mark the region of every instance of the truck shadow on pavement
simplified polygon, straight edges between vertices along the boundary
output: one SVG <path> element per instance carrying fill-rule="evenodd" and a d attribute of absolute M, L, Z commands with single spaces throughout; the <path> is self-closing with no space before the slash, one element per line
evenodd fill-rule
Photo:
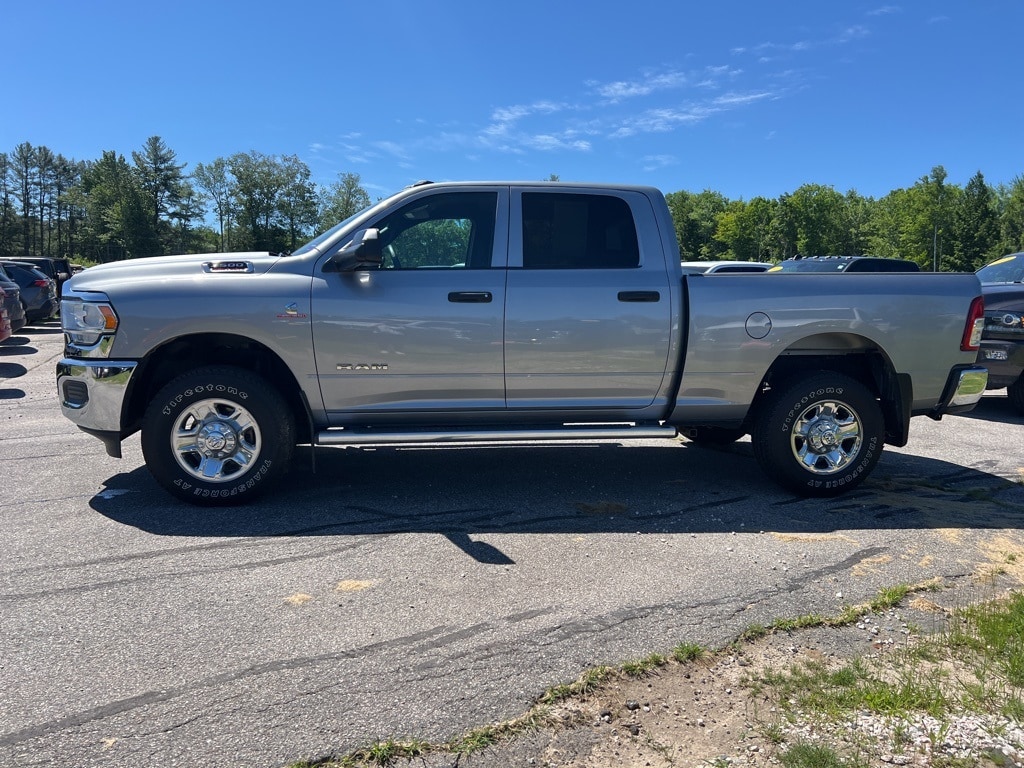
<path fill-rule="evenodd" d="M 954 418 L 961 418 L 1020 425 L 1024 425 L 1024 415 L 1017 412 L 1005 395 L 986 395 L 972 410 L 966 413 L 958 415 Z"/>
<path fill-rule="evenodd" d="M 749 441 L 715 450 L 686 443 L 655 447 L 607 443 L 560 446 L 456 446 L 319 449 L 313 474 L 308 448 L 298 448 L 292 471 L 278 487 L 251 505 L 206 509 L 177 502 L 156 485 L 144 467 L 112 477 L 90 503 L 93 509 L 113 521 L 163 536 L 248 537 L 273 536 L 370 536 L 412 533 L 439 533 L 480 563 L 510 564 L 506 555 L 473 537 L 480 534 L 539 533 L 564 534 L 634 533 L 659 535 L 772 531 L 782 533 L 825 534 L 840 530 L 867 529 L 1024 528 L 1024 483 L 989 473 L 987 466 L 972 467 L 887 451 L 872 476 L 860 488 L 835 499 L 803 499 L 779 490 L 755 465 Z"/>

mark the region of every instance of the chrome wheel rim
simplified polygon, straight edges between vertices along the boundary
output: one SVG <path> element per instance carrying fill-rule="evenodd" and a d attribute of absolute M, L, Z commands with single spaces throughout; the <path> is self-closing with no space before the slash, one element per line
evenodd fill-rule
<path fill-rule="evenodd" d="M 170 439 L 172 452 L 179 466 L 192 478 L 205 482 L 222 483 L 234 480 L 251 466 L 261 452 L 262 440 L 258 425 L 249 411 L 233 402 L 219 399 L 206 399 L 188 406 L 179 416 L 172 430 Z"/>
<path fill-rule="evenodd" d="M 791 446 L 793 454 L 803 468 L 816 475 L 832 475 L 845 469 L 855 458 L 863 441 L 863 432 L 860 416 L 848 405 L 839 401 L 823 401 L 815 404 L 803 411 L 794 423 L 791 433 Z"/>

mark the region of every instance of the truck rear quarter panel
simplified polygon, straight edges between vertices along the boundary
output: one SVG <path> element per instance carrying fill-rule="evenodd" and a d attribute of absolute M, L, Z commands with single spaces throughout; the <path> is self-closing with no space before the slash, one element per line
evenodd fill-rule
<path fill-rule="evenodd" d="M 953 365 L 972 363 L 976 353 L 959 350 L 971 299 L 981 293 L 977 278 L 971 274 L 766 274 L 690 276 L 683 279 L 689 306 L 685 361 L 672 421 L 719 420 L 743 416 L 770 367 L 781 355 L 842 354 L 879 350 L 897 373 L 913 373 L 913 412 L 927 410 L 939 400 Z"/>

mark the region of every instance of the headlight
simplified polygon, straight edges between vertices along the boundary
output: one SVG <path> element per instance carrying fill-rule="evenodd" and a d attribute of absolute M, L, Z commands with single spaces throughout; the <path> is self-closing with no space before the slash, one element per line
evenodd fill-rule
<path fill-rule="evenodd" d="M 105 302 L 84 301 L 78 298 L 64 298 L 61 303 L 61 324 L 70 344 L 90 347 L 96 344 L 105 336 L 110 336 L 117 330 L 118 324 L 117 316 L 110 304 Z"/>
<path fill-rule="evenodd" d="M 1006 311 L 992 310 L 986 317 L 986 330 L 1015 333 L 1024 333 L 1024 313 L 1011 311 L 1007 312 Z"/>

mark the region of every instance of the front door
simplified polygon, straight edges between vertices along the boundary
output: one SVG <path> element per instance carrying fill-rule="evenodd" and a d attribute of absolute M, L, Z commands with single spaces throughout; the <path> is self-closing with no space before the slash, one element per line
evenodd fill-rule
<path fill-rule="evenodd" d="M 428 412 L 504 409 L 504 365 L 502 349 L 507 218 L 507 194 L 493 190 L 428 191 L 367 225 L 378 229 L 385 258 L 381 269 L 341 273 L 322 270 L 323 262 L 314 276 L 312 295 L 314 345 L 321 391 L 332 424 L 343 424 L 348 418 L 365 422 L 373 413 Z"/>

